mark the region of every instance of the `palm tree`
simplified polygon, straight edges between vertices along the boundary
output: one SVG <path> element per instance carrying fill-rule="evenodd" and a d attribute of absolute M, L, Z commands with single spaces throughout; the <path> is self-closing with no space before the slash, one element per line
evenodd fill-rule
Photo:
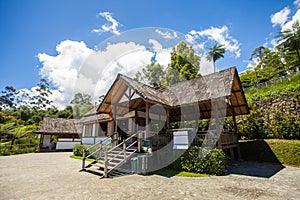
<path fill-rule="evenodd" d="M 260 69 L 264 68 L 263 63 L 264 58 L 266 57 L 266 53 L 267 49 L 263 46 L 260 46 L 255 49 L 253 51 L 251 55 L 250 60 L 254 60 L 252 59 L 257 58 L 259 59 L 259 62 L 257 66 L 261 67 L 260 68 Z"/>
<path fill-rule="evenodd" d="M 207 58 L 209 61 L 213 61 L 214 69 L 214 74 L 216 71 L 215 62 L 219 59 L 224 57 L 224 54 L 226 50 L 224 46 L 225 45 L 217 44 L 217 43 L 214 45 L 210 48 L 209 47 L 209 52 L 207 56 Z"/>
<path fill-rule="evenodd" d="M 297 21 L 292 25 L 292 29 L 290 29 L 280 32 L 278 36 L 280 44 L 279 42 L 279 46 L 284 48 L 281 49 L 286 49 L 292 52 L 295 51 L 297 55 L 299 63 L 300 61 L 300 51 L 299 53 L 300 47 L 300 26 L 299 21 Z"/>

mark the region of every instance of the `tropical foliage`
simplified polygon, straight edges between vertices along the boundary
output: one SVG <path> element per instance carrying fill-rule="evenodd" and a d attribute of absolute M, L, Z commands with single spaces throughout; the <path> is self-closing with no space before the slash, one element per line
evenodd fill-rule
<path fill-rule="evenodd" d="M 300 51 L 300 29 L 299 20 L 291 27 L 293 28 L 279 33 L 280 34 L 276 37 L 278 44 L 272 49 L 262 46 L 260 46 L 254 49 L 249 59 L 253 62 L 251 67 L 252 69 L 247 70 L 240 74 L 241 81 L 244 87 L 248 87 L 253 86 L 259 83 L 274 79 L 278 77 L 286 75 L 294 71 L 299 70 L 300 62 L 299 49 Z"/>
<path fill-rule="evenodd" d="M 195 53 L 193 47 L 189 46 L 182 40 L 177 46 L 172 49 L 171 55 L 171 61 L 166 69 L 158 63 L 153 62 L 148 65 L 142 69 L 142 72 L 138 71 L 135 76 L 135 79 L 141 81 L 146 82 L 156 88 L 163 88 L 179 82 L 181 81 L 194 79 L 195 78 L 201 76 L 199 72 L 200 61 L 200 57 Z"/>

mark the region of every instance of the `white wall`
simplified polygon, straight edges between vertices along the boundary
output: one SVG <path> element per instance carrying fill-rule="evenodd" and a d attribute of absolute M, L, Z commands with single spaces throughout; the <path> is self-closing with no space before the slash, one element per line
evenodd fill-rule
<path fill-rule="evenodd" d="M 80 141 L 74 142 L 66 142 L 58 141 L 56 145 L 56 149 L 58 150 L 63 149 L 73 149 L 75 144 L 79 144 L 81 143 Z"/>

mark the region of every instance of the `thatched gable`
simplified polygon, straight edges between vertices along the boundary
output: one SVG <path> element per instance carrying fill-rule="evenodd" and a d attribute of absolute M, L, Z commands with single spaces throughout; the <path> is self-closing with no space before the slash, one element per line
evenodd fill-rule
<path fill-rule="evenodd" d="M 230 106 L 227 102 L 226 115 L 231 116 L 234 110 L 234 115 L 241 115 L 249 113 L 247 102 L 244 94 L 236 68 L 233 67 L 228 69 L 212 74 L 191 80 L 180 82 L 164 89 L 157 89 L 120 74 L 117 77 L 103 101 L 97 109 L 98 113 L 105 113 L 107 114 L 112 113 L 112 105 L 118 103 L 118 108 L 117 113 L 122 115 L 141 106 L 146 101 L 156 104 L 160 104 L 166 107 L 173 109 L 172 117 L 176 117 L 173 119 L 178 121 L 177 117 L 180 117 L 180 109 L 177 114 L 176 108 L 182 106 L 189 106 L 195 103 L 199 108 L 201 118 L 210 118 L 211 112 L 211 100 L 213 99 L 224 98 L 232 103 Z M 131 101 L 122 101 L 124 94 Z"/>

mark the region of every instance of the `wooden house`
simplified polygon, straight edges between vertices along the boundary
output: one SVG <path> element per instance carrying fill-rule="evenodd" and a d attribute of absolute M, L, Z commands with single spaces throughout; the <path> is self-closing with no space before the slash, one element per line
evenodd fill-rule
<path fill-rule="evenodd" d="M 102 140 L 97 141 L 93 140 L 94 145 L 91 146 L 86 150 L 97 149 L 88 156 L 96 156 L 98 160 L 106 164 L 99 166 L 96 161 L 87 167 L 85 165 L 85 154 L 83 157 L 83 169 L 101 174 L 106 177 L 117 167 L 123 164 L 136 153 L 143 151 L 143 141 L 146 146 L 150 144 L 151 148 L 145 149 L 153 151 L 152 158 L 156 162 L 164 162 L 160 158 L 162 153 L 176 147 L 175 142 L 178 141 L 175 137 L 178 132 L 184 130 L 188 138 L 188 144 L 182 148 L 188 148 L 189 145 L 200 145 L 198 141 L 210 141 L 209 135 L 213 135 L 211 138 L 215 137 L 211 146 L 222 149 L 227 152 L 232 159 L 239 159 L 238 133 L 235 116 L 240 115 L 248 114 L 249 110 L 236 67 L 233 67 L 222 71 L 191 80 L 180 82 L 163 89 L 159 88 L 155 88 L 123 75 L 119 74 L 112 85 L 101 104 L 94 110 L 90 112 L 93 116 L 93 124 L 88 130 L 95 130 L 88 133 L 94 137 L 99 127 L 103 129 L 101 135 L 112 139 L 112 144 L 108 151 L 103 154 L 103 144 Z M 215 124 L 207 130 L 209 134 L 205 131 L 198 131 L 198 122 L 203 119 L 208 119 L 215 120 Z M 226 117 L 232 117 L 234 124 L 234 131 L 224 130 L 220 119 L 224 119 Z M 87 128 L 83 128 L 83 141 L 85 140 Z M 86 119 L 85 125 L 88 125 L 88 121 L 89 113 L 85 117 Z M 96 165 L 96 170 L 89 167 Z M 162 151 L 155 151 L 159 149 L 165 149 Z M 220 134 L 216 138 L 216 132 Z M 190 127 L 185 125 L 190 125 L 195 124 Z M 168 144 L 173 143 L 173 147 Z"/>
<path fill-rule="evenodd" d="M 81 119 L 84 124 L 83 129 L 83 143 L 95 143 L 100 140 L 95 139 L 95 136 L 114 137 L 116 145 L 126 138 L 142 130 L 145 138 L 151 138 L 153 144 L 157 143 L 161 146 L 170 141 L 170 134 L 163 134 L 163 132 L 168 132 L 172 131 L 172 124 L 190 121 L 198 124 L 199 120 L 213 118 L 213 102 L 219 105 L 218 112 L 223 113 L 223 116 L 232 116 L 234 123 L 235 129 L 234 133 L 223 130 L 216 145 L 220 148 L 227 149 L 232 157 L 238 147 L 238 132 L 235 120 L 235 116 L 249 113 L 248 107 L 241 84 L 236 68 L 234 67 L 219 72 L 191 80 L 180 82 L 164 89 L 157 89 L 123 75 L 119 74 L 106 95 L 103 101 L 97 108 L 90 111 Z M 197 137 L 205 137 L 205 132 L 198 131 Z M 94 139 L 88 139 L 88 134 Z M 220 108 L 221 104 L 224 107 Z"/>

